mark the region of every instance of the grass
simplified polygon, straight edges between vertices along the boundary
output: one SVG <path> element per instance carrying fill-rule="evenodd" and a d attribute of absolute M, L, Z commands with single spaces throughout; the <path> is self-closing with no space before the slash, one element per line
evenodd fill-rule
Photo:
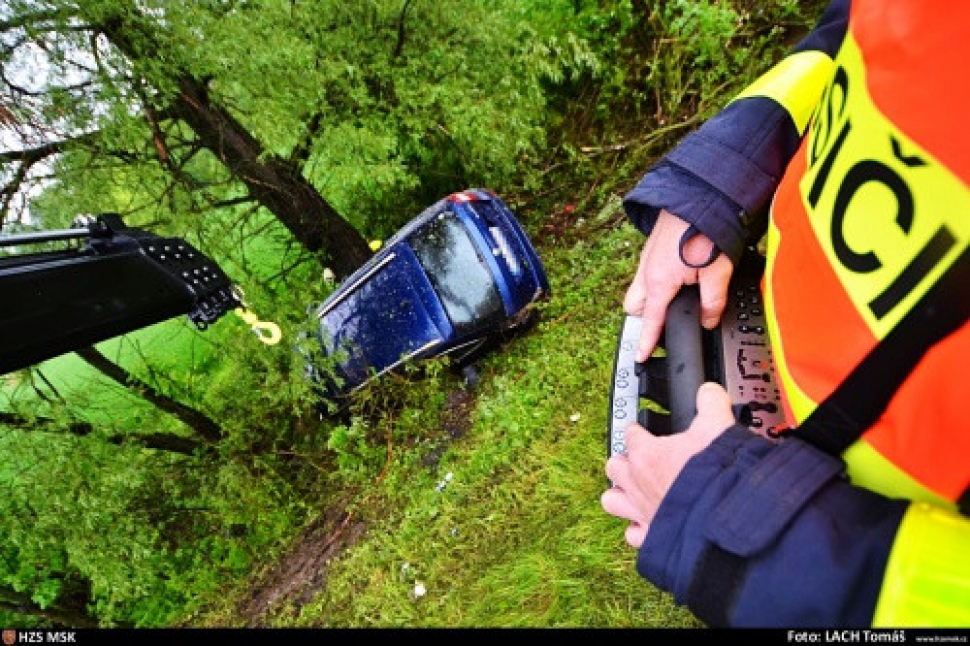
<path fill-rule="evenodd" d="M 698 627 L 697 619 L 635 573 L 635 551 L 623 541 L 624 523 L 602 511 L 598 498 L 604 489 L 608 395 L 617 334 L 622 321 L 621 298 L 634 267 L 643 237 L 626 224 L 607 226 L 594 222 L 561 248 L 548 243 L 541 252 L 552 283 L 553 299 L 540 306 L 540 322 L 527 334 L 484 359 L 466 434 L 451 440 L 441 427 L 447 393 L 463 386 L 448 372 L 410 385 L 403 408 L 370 419 L 370 446 L 378 452 L 352 490 L 357 493 L 347 510 L 366 523 L 366 532 L 326 566 L 326 585 L 308 604 L 277 609 L 270 625 L 289 627 Z M 244 624 L 230 595 L 219 608 L 195 621 L 220 626 Z M 244 598 L 254 584 L 241 585 L 238 598 Z M 420 583 L 426 592 L 418 598 L 413 592 Z"/>

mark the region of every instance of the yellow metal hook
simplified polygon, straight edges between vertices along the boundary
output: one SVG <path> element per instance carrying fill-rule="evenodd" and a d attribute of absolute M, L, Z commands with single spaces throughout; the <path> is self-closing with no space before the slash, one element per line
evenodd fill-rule
<path fill-rule="evenodd" d="M 269 321 L 260 321 L 256 314 L 249 310 L 245 302 L 242 288 L 237 285 L 233 287 L 240 306 L 233 311 L 252 329 L 262 343 L 269 345 L 276 345 L 281 340 L 282 336 L 280 328 L 276 323 Z"/>
<path fill-rule="evenodd" d="M 269 321 L 260 321 L 256 314 L 242 307 L 237 307 L 234 312 L 248 325 L 249 325 L 260 341 L 268 345 L 276 345 L 281 340 L 282 336 L 281 330 L 277 324 Z"/>

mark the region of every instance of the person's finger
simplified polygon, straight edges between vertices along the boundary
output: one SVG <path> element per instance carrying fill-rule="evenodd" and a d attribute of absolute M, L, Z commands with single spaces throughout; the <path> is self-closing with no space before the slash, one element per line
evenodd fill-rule
<path fill-rule="evenodd" d="M 650 450 L 646 447 L 654 438 L 645 428 L 636 422 L 632 422 L 626 427 L 624 439 L 627 453 L 627 455 L 635 455 L 644 450 Z"/>
<path fill-rule="evenodd" d="M 643 362 L 650 356 L 657 344 L 663 329 L 669 304 L 681 287 L 681 283 L 672 279 L 656 278 L 649 278 L 646 283 L 645 292 L 646 296 L 642 311 L 642 324 L 637 353 L 637 362 Z"/>
<path fill-rule="evenodd" d="M 646 267 L 649 255 L 650 240 L 648 239 L 641 251 L 638 267 L 633 280 L 627 290 L 624 297 L 623 308 L 626 313 L 635 316 L 640 316 L 646 299 L 646 291 L 645 278 L 647 274 Z"/>
<path fill-rule="evenodd" d="M 728 287 L 733 267 L 729 259 L 723 253 L 712 265 L 701 272 L 699 278 L 701 322 L 706 329 L 712 329 L 719 323 L 727 303 L 728 295 Z"/>
<path fill-rule="evenodd" d="M 683 243 L 680 250 L 683 258 L 689 265 L 698 266 L 706 264 L 714 248 L 714 243 L 707 236 L 702 233 L 697 233 Z"/>
<path fill-rule="evenodd" d="M 625 488 L 629 486 L 629 462 L 625 455 L 614 455 L 607 460 L 605 468 L 606 476 L 616 487 Z"/>
<path fill-rule="evenodd" d="M 605 490 L 601 496 L 601 505 L 606 512 L 614 516 L 633 522 L 637 522 L 642 520 L 643 514 L 639 512 L 629 497 L 621 489 L 615 488 Z"/>
<path fill-rule="evenodd" d="M 634 522 L 628 526 L 625 532 L 625 538 L 628 544 L 635 548 L 639 549 L 644 541 L 646 537 L 649 527 L 644 524 Z"/>
<path fill-rule="evenodd" d="M 623 304 L 623 308 L 626 313 L 633 316 L 640 316 L 642 312 L 646 298 L 646 290 L 643 281 L 639 280 L 639 273 L 629 286 L 625 294 Z"/>

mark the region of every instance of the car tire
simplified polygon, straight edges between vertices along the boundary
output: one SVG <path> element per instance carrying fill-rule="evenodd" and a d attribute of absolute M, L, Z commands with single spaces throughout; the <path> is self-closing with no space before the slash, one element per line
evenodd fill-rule
<path fill-rule="evenodd" d="M 461 372 L 465 385 L 471 388 L 476 388 L 480 380 L 480 375 L 477 366 L 474 364 L 470 364 L 462 367 Z"/>

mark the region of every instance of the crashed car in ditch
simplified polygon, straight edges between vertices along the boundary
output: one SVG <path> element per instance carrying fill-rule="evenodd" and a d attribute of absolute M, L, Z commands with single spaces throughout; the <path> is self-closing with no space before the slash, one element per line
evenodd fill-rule
<path fill-rule="evenodd" d="M 466 366 L 480 353 L 523 327 L 534 312 L 531 305 L 551 295 L 547 275 L 535 248 L 507 205 L 490 190 L 472 189 L 448 195 L 422 212 L 392 236 L 366 264 L 341 283 L 324 302 L 312 311 L 315 346 L 320 350 L 316 360 L 308 360 L 307 372 L 319 393 L 330 400 L 350 393 L 377 377 L 409 363 L 449 355 L 454 366 Z"/>

